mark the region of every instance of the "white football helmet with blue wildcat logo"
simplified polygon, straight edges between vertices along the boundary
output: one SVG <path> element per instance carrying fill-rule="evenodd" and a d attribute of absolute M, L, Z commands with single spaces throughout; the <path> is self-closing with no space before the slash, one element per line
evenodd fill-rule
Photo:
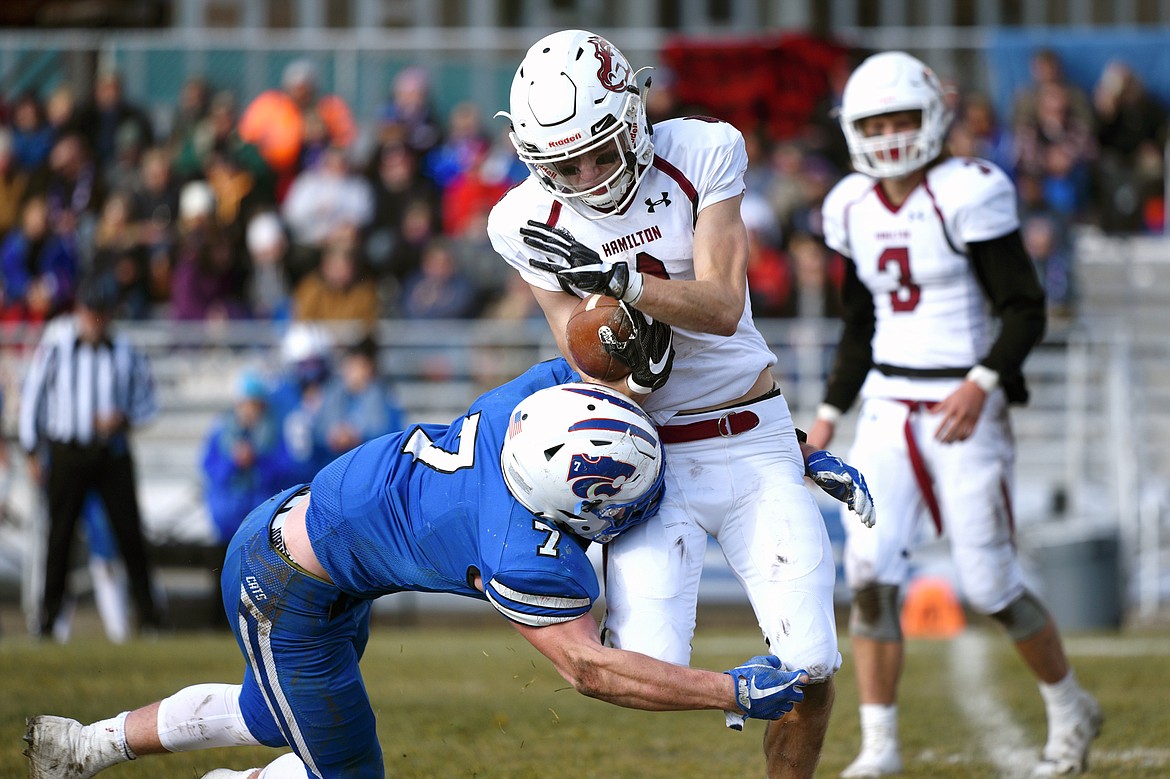
<path fill-rule="evenodd" d="M 637 404 L 614 390 L 598 384 L 570 383 L 537 391 L 519 403 L 513 411 L 501 454 L 501 466 L 507 486 L 514 498 L 537 516 L 560 525 L 586 540 L 604 543 L 651 516 L 658 508 L 664 485 L 664 452 L 654 423 Z"/>
<path fill-rule="evenodd" d="M 511 139 L 519 157 L 548 192 L 586 218 L 596 220 L 621 211 L 632 201 L 638 185 L 653 160 L 653 146 L 644 103 L 644 90 L 637 85 L 636 74 L 620 51 L 604 38 L 583 30 L 565 30 L 547 36 L 531 46 L 516 72 L 510 91 L 510 111 L 496 114 L 512 121 Z M 597 164 L 598 175 L 584 176 L 585 161 Z"/>

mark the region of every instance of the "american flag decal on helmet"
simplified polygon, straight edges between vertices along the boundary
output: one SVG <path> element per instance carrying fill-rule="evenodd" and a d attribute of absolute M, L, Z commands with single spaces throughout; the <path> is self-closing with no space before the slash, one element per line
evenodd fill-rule
<path fill-rule="evenodd" d="M 513 414 L 508 426 L 507 435 L 509 439 L 522 432 L 522 413 L 518 408 Z"/>

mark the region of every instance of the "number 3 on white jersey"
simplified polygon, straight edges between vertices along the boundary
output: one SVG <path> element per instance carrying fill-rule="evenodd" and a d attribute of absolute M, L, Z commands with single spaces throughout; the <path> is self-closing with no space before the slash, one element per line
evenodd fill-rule
<path fill-rule="evenodd" d="M 921 289 L 911 278 L 909 251 L 907 247 L 888 247 L 883 251 L 878 260 L 878 271 L 884 273 L 891 264 L 898 269 L 899 287 L 889 293 L 892 311 L 898 313 L 913 311 L 918 305 L 921 295 Z"/>

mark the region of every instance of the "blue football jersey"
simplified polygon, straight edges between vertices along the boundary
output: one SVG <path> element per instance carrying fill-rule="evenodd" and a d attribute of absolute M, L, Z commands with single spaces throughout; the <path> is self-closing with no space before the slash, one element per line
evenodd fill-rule
<path fill-rule="evenodd" d="M 572 620 L 588 612 L 600 593 L 596 575 L 580 538 L 536 517 L 510 495 L 501 472 L 500 453 L 514 406 L 535 391 L 581 378 L 560 358 L 536 365 L 516 379 L 479 397 L 465 415 L 448 426 L 421 425 L 365 443 L 326 466 L 313 480 L 306 524 L 315 553 L 335 584 L 350 595 L 367 599 L 399 591 L 445 592 L 486 599 L 509 619 L 528 625 L 543 625 Z M 483 578 L 484 594 L 472 585 L 477 574 Z"/>

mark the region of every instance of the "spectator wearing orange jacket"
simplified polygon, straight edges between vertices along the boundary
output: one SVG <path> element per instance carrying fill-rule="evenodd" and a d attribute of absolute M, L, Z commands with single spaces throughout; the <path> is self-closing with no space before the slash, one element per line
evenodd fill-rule
<path fill-rule="evenodd" d="M 316 69 L 312 62 L 302 59 L 291 62 L 283 71 L 281 88 L 263 92 L 249 104 L 240 120 L 238 131 L 241 139 L 257 146 L 262 156 L 280 178 L 278 193 L 282 195 L 287 185 L 302 166 L 301 155 L 305 137 L 307 121 L 315 117 L 325 126 L 332 144 L 345 149 L 358 135 L 350 108 L 341 97 L 334 95 L 319 96 Z"/>

